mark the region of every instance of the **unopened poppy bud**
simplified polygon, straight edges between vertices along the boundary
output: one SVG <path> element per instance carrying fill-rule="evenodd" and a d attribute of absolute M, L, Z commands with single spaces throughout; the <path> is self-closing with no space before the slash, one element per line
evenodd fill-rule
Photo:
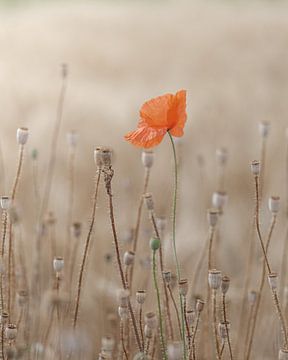
<path fill-rule="evenodd" d="M 115 343 L 115 341 L 113 337 L 109 336 L 103 336 L 101 340 L 101 345 L 102 351 L 106 352 L 110 352 L 113 351 Z"/>
<path fill-rule="evenodd" d="M 155 251 L 159 249 L 160 247 L 160 239 L 156 237 L 152 237 L 150 240 L 150 247 L 152 251 Z"/>
<path fill-rule="evenodd" d="M 179 291 L 180 295 L 185 296 L 187 295 L 188 291 L 188 280 L 186 279 L 181 279 L 179 282 L 178 287 L 179 285 Z"/>
<path fill-rule="evenodd" d="M 8 196 L 1 196 L 0 201 L 1 207 L 2 209 L 7 211 L 10 208 L 11 204 L 11 198 Z"/>
<path fill-rule="evenodd" d="M 256 301 L 257 297 L 257 292 L 253 290 L 249 292 L 248 295 L 248 300 L 251 305 L 254 305 Z"/>
<path fill-rule="evenodd" d="M 199 313 L 201 313 L 203 310 L 205 303 L 202 299 L 197 299 L 196 304 L 196 311 Z"/>
<path fill-rule="evenodd" d="M 154 158 L 154 152 L 151 150 L 143 150 L 142 153 L 141 157 L 142 163 L 145 168 L 151 168 L 153 166 Z"/>
<path fill-rule="evenodd" d="M 17 329 L 16 325 L 12 324 L 8 324 L 6 328 L 5 329 L 5 337 L 10 341 L 15 340 L 15 339 L 17 335 Z"/>
<path fill-rule="evenodd" d="M 209 209 L 207 212 L 207 218 L 209 226 L 214 227 L 216 226 L 219 216 L 219 211 L 216 209 Z"/>
<path fill-rule="evenodd" d="M 208 282 L 211 289 L 218 290 L 221 285 L 221 279 L 222 281 L 221 275 L 221 271 L 220 271 L 213 269 L 214 270 L 209 270 L 208 278 Z"/>
<path fill-rule="evenodd" d="M 63 270 L 64 266 L 64 261 L 63 257 L 55 257 L 53 261 L 53 267 L 55 272 L 58 273 L 59 273 Z"/>
<path fill-rule="evenodd" d="M 147 339 L 151 339 L 153 336 L 153 329 L 146 324 L 144 327 L 144 335 Z"/>
<path fill-rule="evenodd" d="M 183 357 L 183 353 L 182 348 L 183 346 L 181 342 L 173 342 L 168 344 L 168 359 L 171 360 L 181 360 Z"/>
<path fill-rule="evenodd" d="M 258 176 L 260 174 L 261 164 L 260 166 L 260 161 L 256 160 L 253 160 L 251 163 L 251 169 L 252 173 L 254 176 Z"/>
<path fill-rule="evenodd" d="M 170 284 L 171 280 L 171 271 L 164 271 L 162 275 L 164 280 L 166 284 Z"/>
<path fill-rule="evenodd" d="M 78 238 L 81 236 L 82 224 L 79 222 L 74 222 L 71 227 L 71 232 L 73 237 Z"/>
<path fill-rule="evenodd" d="M 223 276 L 222 279 L 221 285 L 221 289 L 223 294 L 226 294 L 229 288 L 230 282 L 230 278 L 227 276 Z"/>
<path fill-rule="evenodd" d="M 270 212 L 275 215 L 276 214 L 279 212 L 280 208 L 280 197 L 278 196 L 271 196 L 268 201 L 268 207 Z"/>
<path fill-rule="evenodd" d="M 16 135 L 17 141 L 18 144 L 21 145 L 25 145 L 28 139 L 29 134 L 29 130 L 27 128 L 21 127 L 23 128 L 18 128 L 17 131 Z"/>
<path fill-rule="evenodd" d="M 126 320 L 128 318 L 129 314 L 128 306 L 119 306 L 118 309 L 118 313 L 121 320 Z"/>
<path fill-rule="evenodd" d="M 273 291 L 277 290 L 278 284 L 278 274 L 274 272 L 275 273 L 272 273 L 268 275 L 268 279 L 269 285 L 272 291 Z"/>
<path fill-rule="evenodd" d="M 33 150 L 32 148 L 31 154 L 32 160 L 37 160 L 38 156 L 38 150 L 34 148 Z"/>
<path fill-rule="evenodd" d="M 145 314 L 145 324 L 151 328 L 151 329 L 155 329 L 156 328 L 158 323 L 156 314 L 153 312 L 149 312 Z"/>
<path fill-rule="evenodd" d="M 17 300 L 18 304 L 20 307 L 24 306 L 27 302 L 28 298 L 28 294 L 26 290 L 20 290 L 17 294 Z"/>
<path fill-rule="evenodd" d="M 6 324 L 7 323 L 9 318 L 9 314 L 7 312 L 3 311 L 1 315 L 0 313 L 0 321 L 2 325 Z"/>
<path fill-rule="evenodd" d="M 265 121 L 261 121 L 260 123 L 259 121 L 258 127 L 260 135 L 264 138 L 267 138 L 268 137 L 271 125 L 270 123 Z"/>
<path fill-rule="evenodd" d="M 189 310 L 186 312 L 186 316 L 187 322 L 190 327 L 194 324 L 195 318 L 195 311 L 191 310 Z"/>
<path fill-rule="evenodd" d="M 76 131 L 72 130 L 73 131 L 68 132 L 66 136 L 67 137 L 67 141 L 68 145 L 72 148 L 75 148 L 77 146 L 78 140 L 78 133 Z"/>
<path fill-rule="evenodd" d="M 279 352 L 278 356 L 278 360 L 288 360 L 288 349 L 280 349 Z"/>
<path fill-rule="evenodd" d="M 222 209 L 225 205 L 226 204 L 228 199 L 228 194 L 227 196 L 226 192 L 216 191 L 218 192 L 214 192 L 212 196 L 212 201 L 213 207 L 215 207 L 217 209 Z"/>
<path fill-rule="evenodd" d="M 216 158 L 218 163 L 222 166 L 226 164 L 227 162 L 228 156 L 228 152 L 226 148 L 220 148 L 216 150 Z"/>
<path fill-rule="evenodd" d="M 138 290 L 136 293 L 136 301 L 140 304 L 142 305 L 142 303 L 143 305 L 146 299 L 146 291 L 144 290 Z"/>
<path fill-rule="evenodd" d="M 120 306 L 128 306 L 129 295 L 129 290 L 125 289 L 120 289 L 118 292 L 118 301 Z"/>
<path fill-rule="evenodd" d="M 124 264 L 127 266 L 133 265 L 135 257 L 135 253 L 132 251 L 127 251 L 124 253 L 123 260 Z"/>
<path fill-rule="evenodd" d="M 143 195 L 145 203 L 146 206 L 148 211 L 153 211 L 154 209 L 154 205 L 153 198 L 151 193 L 147 193 Z"/>
<path fill-rule="evenodd" d="M 228 332 L 230 328 L 230 324 L 227 320 L 226 324 L 224 321 L 221 321 L 218 325 L 218 331 L 219 335 L 223 342 L 228 337 L 227 330 L 228 328 Z"/>

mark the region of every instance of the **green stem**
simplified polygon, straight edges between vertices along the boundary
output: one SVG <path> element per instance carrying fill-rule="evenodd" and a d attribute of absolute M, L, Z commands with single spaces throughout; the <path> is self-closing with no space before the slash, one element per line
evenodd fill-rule
<path fill-rule="evenodd" d="M 167 131 L 171 142 L 173 152 L 174 164 L 174 194 L 173 199 L 172 222 L 172 239 L 174 258 L 176 267 L 176 271 L 178 284 L 181 278 L 180 268 L 178 259 L 176 245 L 176 218 L 177 200 L 178 180 L 177 161 L 176 150 L 172 135 L 171 135 L 169 131 Z M 185 335 L 185 321 L 183 301 L 181 294 L 179 293 L 181 312 L 181 322 L 182 332 L 183 350 L 184 360 L 186 360 L 187 359 L 187 355 Z"/>
<path fill-rule="evenodd" d="M 157 251 L 153 250 L 153 274 L 154 286 L 156 291 L 158 308 L 158 312 L 160 329 L 160 336 L 161 340 L 162 350 L 163 359 L 168 360 L 167 354 L 166 351 L 165 339 L 164 338 L 163 325 L 161 309 L 160 293 L 157 281 L 157 275 L 156 256 L 156 252 Z"/>

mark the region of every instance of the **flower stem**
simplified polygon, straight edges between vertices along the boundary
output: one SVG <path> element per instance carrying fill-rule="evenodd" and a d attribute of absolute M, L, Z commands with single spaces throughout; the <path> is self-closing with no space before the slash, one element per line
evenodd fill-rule
<path fill-rule="evenodd" d="M 163 359 L 168 360 L 167 354 L 166 352 L 166 348 L 164 336 L 163 325 L 163 321 L 162 317 L 161 306 L 160 293 L 157 280 L 157 271 L 156 256 L 156 252 L 157 251 L 153 250 L 153 275 L 154 285 L 156 292 L 157 297 L 158 313 L 159 318 L 160 334 L 161 341 L 162 353 Z"/>
<path fill-rule="evenodd" d="M 169 131 L 168 130 L 168 134 L 171 142 L 173 152 L 174 164 L 174 194 L 173 198 L 172 221 L 172 239 L 174 258 L 176 267 L 176 271 L 178 284 L 181 278 L 180 268 L 178 259 L 176 245 L 176 220 L 177 200 L 178 180 L 177 161 L 176 150 L 172 135 L 171 135 Z M 187 358 L 187 351 L 185 342 L 185 324 L 184 309 L 182 296 L 181 296 L 179 292 L 180 301 L 181 313 L 182 340 L 183 342 L 183 350 L 184 360 L 188 359 Z"/>

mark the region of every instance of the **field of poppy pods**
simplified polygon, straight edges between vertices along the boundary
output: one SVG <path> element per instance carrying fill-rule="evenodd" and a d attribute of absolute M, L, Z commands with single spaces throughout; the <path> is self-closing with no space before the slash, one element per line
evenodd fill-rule
<path fill-rule="evenodd" d="M 288 119 L 287 95 L 288 91 L 287 4 L 281 1 L 222 2 L 196 1 L 63 1 L 55 2 L 39 1 L 0 3 L 0 79 L 2 114 L 0 122 L 0 206 L 2 221 L 0 228 L 0 359 L 71 360 L 255 360 L 288 359 Z"/>

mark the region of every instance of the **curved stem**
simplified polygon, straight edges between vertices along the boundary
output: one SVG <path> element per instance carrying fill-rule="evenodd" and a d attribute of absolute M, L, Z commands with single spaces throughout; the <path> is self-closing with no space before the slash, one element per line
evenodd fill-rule
<path fill-rule="evenodd" d="M 172 239 L 174 259 L 176 267 L 176 271 L 178 283 L 180 282 L 181 276 L 180 267 L 178 259 L 176 244 L 176 224 L 177 202 L 178 180 L 177 161 L 176 150 L 172 135 L 168 130 L 168 134 L 171 142 L 173 152 L 174 164 L 174 193 L 173 198 L 172 221 Z M 188 359 L 187 358 L 187 353 L 185 335 L 185 320 L 183 300 L 179 292 L 180 305 L 181 311 L 181 326 L 182 330 L 181 331 L 182 335 L 184 360 Z"/>
<path fill-rule="evenodd" d="M 223 313 L 223 317 L 225 325 L 225 330 L 226 330 L 228 346 L 229 348 L 230 360 L 233 360 L 233 357 L 231 344 L 230 335 L 227 322 L 226 307 L 226 298 L 225 294 L 223 294 L 222 299 Z"/>
<path fill-rule="evenodd" d="M 161 306 L 160 293 L 157 280 L 157 271 L 156 256 L 156 252 L 154 249 L 153 254 L 153 275 L 154 285 L 156 293 L 157 299 L 158 311 L 160 330 L 160 336 L 162 348 L 162 353 L 163 359 L 168 360 L 167 354 L 166 352 L 166 348 L 164 336 L 163 322 L 162 315 Z"/>

